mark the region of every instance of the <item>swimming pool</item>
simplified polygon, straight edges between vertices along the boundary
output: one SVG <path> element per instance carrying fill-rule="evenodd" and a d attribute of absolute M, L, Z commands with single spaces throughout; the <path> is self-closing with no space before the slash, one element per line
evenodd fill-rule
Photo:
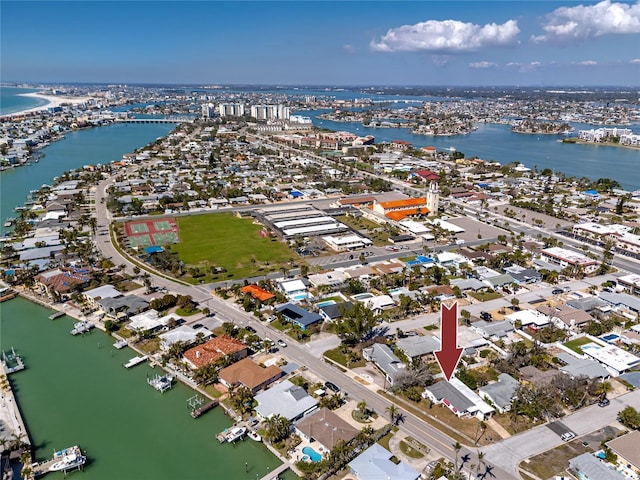
<path fill-rule="evenodd" d="M 372 298 L 374 295 L 368 292 L 367 292 L 359 294 L 353 295 L 352 294 L 352 298 L 358 301 L 364 300 L 370 298 Z"/>
<path fill-rule="evenodd" d="M 321 455 L 315 451 L 312 447 L 308 446 L 307 446 L 302 449 L 303 454 L 306 455 L 310 458 L 312 462 L 316 463 L 322 460 L 322 455 Z"/>
<path fill-rule="evenodd" d="M 306 293 L 299 293 L 297 294 L 291 295 L 290 298 L 294 301 L 300 301 L 305 300 L 308 298 L 308 294 Z"/>
<path fill-rule="evenodd" d="M 320 308 L 325 306 L 334 305 L 337 303 L 333 300 L 326 300 L 328 301 L 324 301 L 316 303 L 316 305 L 319 309 Z"/>
<path fill-rule="evenodd" d="M 619 335 L 615 334 L 611 334 L 601 337 L 604 340 L 608 342 L 611 342 L 617 340 L 619 337 Z"/>

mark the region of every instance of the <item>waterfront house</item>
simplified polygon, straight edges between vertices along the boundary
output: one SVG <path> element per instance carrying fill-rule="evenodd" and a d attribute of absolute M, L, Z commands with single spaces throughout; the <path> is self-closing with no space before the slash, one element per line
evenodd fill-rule
<path fill-rule="evenodd" d="M 266 419 L 274 415 L 279 414 L 293 422 L 316 410 L 318 404 L 317 400 L 310 396 L 306 392 L 302 387 L 295 385 L 288 380 L 285 380 L 274 385 L 267 390 L 260 393 L 255 396 L 257 403 L 256 412 L 261 418 Z"/>
<path fill-rule="evenodd" d="M 161 316 L 157 310 L 151 309 L 130 317 L 130 322 L 125 327 L 129 330 L 136 333 L 154 333 L 173 324 L 174 325 L 182 319 L 175 314 L 172 314 Z"/>
<path fill-rule="evenodd" d="M 40 289 L 41 293 L 45 294 L 53 298 L 54 296 L 65 297 L 74 291 L 88 284 L 91 279 L 89 275 L 64 268 L 66 269 L 56 269 L 47 271 L 37 275 L 34 279 L 36 287 Z"/>
<path fill-rule="evenodd" d="M 107 284 L 93 289 L 89 290 L 83 292 L 83 296 L 86 302 L 90 304 L 93 307 L 98 308 L 98 304 L 97 301 L 104 298 L 116 298 L 122 296 L 122 293 L 119 291 L 112 285 Z"/>
<path fill-rule="evenodd" d="M 232 356 L 236 361 L 247 357 L 248 353 L 248 347 L 240 341 L 226 335 L 222 335 L 214 338 L 203 344 L 192 348 L 188 350 L 184 353 L 183 358 L 192 369 L 196 369 L 215 362 L 224 356 Z"/>
<path fill-rule="evenodd" d="M 213 332 L 205 327 L 200 327 L 195 329 L 190 325 L 182 325 L 159 335 L 160 343 L 160 349 L 164 351 L 168 350 L 172 346 L 177 343 L 181 343 L 185 345 L 188 345 L 194 342 L 200 334 L 203 340 L 207 340 L 213 336 Z"/>
<path fill-rule="evenodd" d="M 282 377 L 284 373 L 280 368 L 275 365 L 264 367 L 257 364 L 250 358 L 245 358 L 219 371 L 219 379 L 222 384 L 229 388 L 235 385 L 240 385 L 249 388 L 253 394 L 268 387 L 272 383 Z"/>
<path fill-rule="evenodd" d="M 314 442 L 314 449 L 319 450 L 319 453 L 323 454 L 332 450 L 335 445 L 340 441 L 348 443 L 354 439 L 360 431 L 327 408 L 323 408 L 304 418 L 295 425 L 295 431 L 300 437 L 309 442 Z"/>
<path fill-rule="evenodd" d="M 348 464 L 351 474 L 359 480 L 376 480 L 383 479 L 406 480 L 417 480 L 421 477 L 419 472 L 403 461 L 392 460 L 393 455 L 378 443 L 374 443 L 357 457 Z"/>
<path fill-rule="evenodd" d="M 129 318 L 132 315 L 138 314 L 144 311 L 148 308 L 149 304 L 145 299 L 136 295 L 128 295 L 126 296 L 102 298 L 96 301 L 101 310 L 105 311 L 105 314 L 115 320 L 120 320 Z"/>

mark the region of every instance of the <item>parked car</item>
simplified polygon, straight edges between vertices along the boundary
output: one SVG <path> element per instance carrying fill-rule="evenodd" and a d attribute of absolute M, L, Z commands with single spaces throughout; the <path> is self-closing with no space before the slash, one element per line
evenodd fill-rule
<path fill-rule="evenodd" d="M 203 324 L 197 323 L 195 324 L 193 324 L 192 327 L 194 329 L 202 328 L 203 326 Z"/>
<path fill-rule="evenodd" d="M 480 318 L 483 320 L 487 321 L 491 321 L 493 318 L 491 313 L 482 311 L 480 314 Z"/>
<path fill-rule="evenodd" d="M 252 326 L 245 326 L 244 328 L 248 331 L 252 333 L 256 333 L 255 327 L 254 329 Z"/>
<path fill-rule="evenodd" d="M 609 405 L 610 403 L 609 399 L 605 398 L 598 402 L 598 406 L 601 407 L 605 407 Z"/>
<path fill-rule="evenodd" d="M 340 390 L 338 386 L 333 383 L 329 381 L 328 381 L 324 384 L 326 388 L 334 392 L 334 393 L 338 393 Z"/>
<path fill-rule="evenodd" d="M 278 345 L 283 348 L 287 347 L 287 343 L 280 339 L 278 339 L 277 342 Z"/>
<path fill-rule="evenodd" d="M 571 440 L 576 437 L 575 433 L 571 432 L 566 432 L 560 436 L 562 440 L 567 442 Z"/>
<path fill-rule="evenodd" d="M 552 292 L 553 295 L 555 295 L 561 294 L 565 291 L 561 289 L 554 289 Z"/>

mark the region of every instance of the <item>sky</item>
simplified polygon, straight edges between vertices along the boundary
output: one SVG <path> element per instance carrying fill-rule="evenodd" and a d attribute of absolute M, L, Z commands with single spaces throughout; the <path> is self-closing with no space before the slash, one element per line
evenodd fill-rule
<path fill-rule="evenodd" d="M 296 85 L 517 86 L 608 86 L 640 87 L 640 2 L 607 0 L 592 2 L 531 0 L 475 1 L 229 1 L 98 1 L 44 2 L 1 0 L 0 5 L 0 82 L 103 83 Z"/>

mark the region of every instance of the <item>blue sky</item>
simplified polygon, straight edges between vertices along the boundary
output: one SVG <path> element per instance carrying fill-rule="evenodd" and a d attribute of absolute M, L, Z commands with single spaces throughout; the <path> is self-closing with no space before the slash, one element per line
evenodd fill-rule
<path fill-rule="evenodd" d="M 597 85 L 640 86 L 640 2 L 512 1 L 367 1 L 345 2 L 313 1 L 207 2 L 185 1 L 38 2 L 2 0 L 0 7 L 0 77 L 1 81 L 214 84 L 452 85 L 589 86 Z"/>

